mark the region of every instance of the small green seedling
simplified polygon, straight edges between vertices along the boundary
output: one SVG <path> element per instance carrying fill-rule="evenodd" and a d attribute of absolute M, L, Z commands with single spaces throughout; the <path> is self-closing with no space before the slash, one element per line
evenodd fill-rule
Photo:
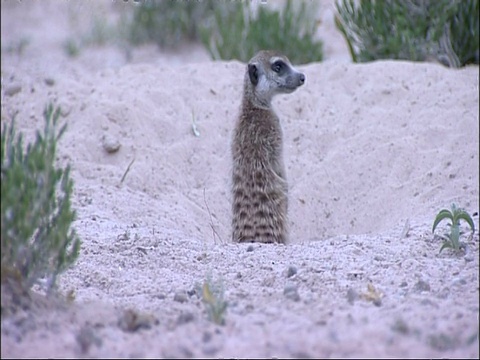
<path fill-rule="evenodd" d="M 214 281 L 213 282 L 209 275 L 202 285 L 197 285 L 197 290 L 201 295 L 202 300 L 205 306 L 209 319 L 216 324 L 221 325 L 225 325 L 225 314 L 228 304 L 224 299 L 224 293 L 223 284 L 219 281 Z"/>
<path fill-rule="evenodd" d="M 439 212 L 436 217 L 433 224 L 432 233 L 434 232 L 438 224 L 444 219 L 450 219 L 451 223 L 447 224 L 450 226 L 450 233 L 445 233 L 445 235 L 440 237 L 444 238 L 444 242 L 440 250 L 440 252 L 445 248 L 451 248 L 457 251 L 459 250 L 461 246 L 459 238 L 462 233 L 460 231 L 459 223 L 461 219 L 467 222 L 471 229 L 473 234 L 475 230 L 474 223 L 470 215 L 464 210 L 460 208 L 457 208 L 455 204 L 452 204 L 451 211 L 447 209 L 444 209 Z"/>

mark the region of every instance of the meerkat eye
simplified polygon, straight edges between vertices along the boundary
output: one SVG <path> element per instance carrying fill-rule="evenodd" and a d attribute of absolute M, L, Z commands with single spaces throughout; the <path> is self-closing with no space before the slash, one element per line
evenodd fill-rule
<path fill-rule="evenodd" d="M 278 73 L 283 69 L 285 65 L 282 61 L 278 60 L 273 63 L 271 67 L 273 71 Z"/>

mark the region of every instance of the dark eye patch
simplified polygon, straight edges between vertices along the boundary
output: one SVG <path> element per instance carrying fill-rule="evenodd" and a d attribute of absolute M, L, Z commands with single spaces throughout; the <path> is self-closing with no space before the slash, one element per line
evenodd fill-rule
<path fill-rule="evenodd" d="M 279 60 L 276 60 L 271 66 L 272 70 L 277 73 L 281 72 L 284 68 L 285 67 L 285 63 L 283 61 Z"/>

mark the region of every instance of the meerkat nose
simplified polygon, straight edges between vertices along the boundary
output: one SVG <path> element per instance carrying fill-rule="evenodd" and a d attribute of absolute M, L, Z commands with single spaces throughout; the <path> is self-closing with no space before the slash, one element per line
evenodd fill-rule
<path fill-rule="evenodd" d="M 300 73 L 299 78 L 300 83 L 303 84 L 305 83 L 305 75 L 302 73 Z"/>

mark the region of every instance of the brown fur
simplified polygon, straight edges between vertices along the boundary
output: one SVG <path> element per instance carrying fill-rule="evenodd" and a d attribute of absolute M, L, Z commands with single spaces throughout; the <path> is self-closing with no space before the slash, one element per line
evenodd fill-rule
<path fill-rule="evenodd" d="M 233 162 L 232 181 L 233 208 L 232 229 L 232 240 L 236 242 L 286 243 L 288 238 L 287 216 L 288 202 L 288 188 L 283 157 L 283 139 L 282 130 L 279 119 L 271 107 L 271 101 L 274 95 L 281 93 L 290 93 L 304 83 L 305 76 L 294 69 L 286 57 L 271 51 L 261 51 L 249 61 L 244 81 L 244 91 L 240 114 L 237 120 L 233 134 L 232 151 Z M 277 65 L 279 60 L 282 64 L 279 72 Z"/>

